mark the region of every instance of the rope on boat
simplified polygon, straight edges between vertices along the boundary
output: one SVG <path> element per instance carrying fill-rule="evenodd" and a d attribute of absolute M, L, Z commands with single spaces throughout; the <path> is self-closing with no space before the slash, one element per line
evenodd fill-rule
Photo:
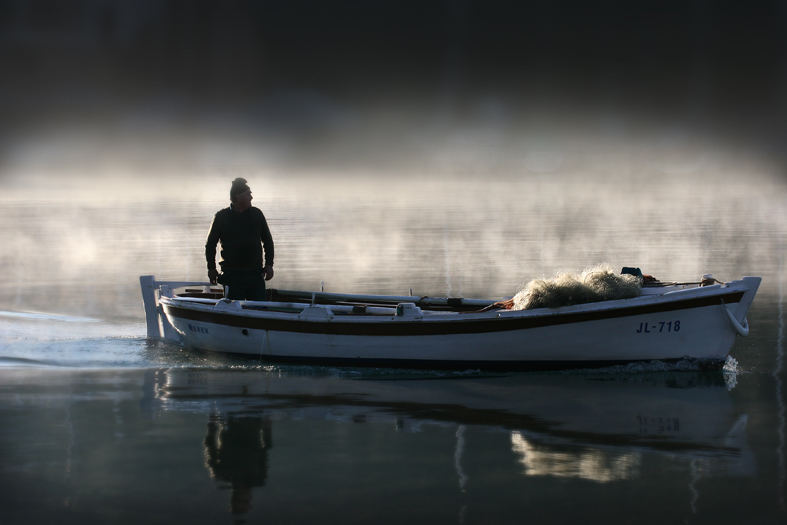
<path fill-rule="evenodd" d="M 678 286 L 691 285 L 708 286 L 714 284 L 719 284 L 726 285 L 727 283 L 712 277 L 708 277 L 696 282 L 664 282 L 656 280 L 652 281 L 646 281 L 643 285 L 643 287 L 655 287 Z"/>

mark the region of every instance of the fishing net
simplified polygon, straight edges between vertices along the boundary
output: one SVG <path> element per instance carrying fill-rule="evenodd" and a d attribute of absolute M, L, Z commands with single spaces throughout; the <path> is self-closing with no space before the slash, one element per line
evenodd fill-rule
<path fill-rule="evenodd" d="M 532 280 L 512 298 L 512 310 L 520 310 L 540 308 L 550 308 L 601 301 L 621 299 L 636 297 L 640 295 L 643 278 L 632 275 L 616 274 L 609 265 L 599 265 L 585 270 L 580 274 L 562 273 L 551 279 L 536 279 Z"/>

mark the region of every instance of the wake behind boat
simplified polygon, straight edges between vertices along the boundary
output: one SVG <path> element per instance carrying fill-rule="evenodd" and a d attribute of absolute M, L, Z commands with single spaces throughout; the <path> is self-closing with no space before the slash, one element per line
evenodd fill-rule
<path fill-rule="evenodd" d="M 737 335 L 748 335 L 747 313 L 760 283 L 760 277 L 747 277 L 727 283 L 673 284 L 643 287 L 638 297 L 549 308 L 506 310 L 493 300 L 347 294 L 278 290 L 270 290 L 268 301 L 244 301 L 224 299 L 222 290 L 197 282 L 157 281 L 153 275 L 140 277 L 147 319 L 148 337 L 178 343 L 189 349 L 244 355 L 266 361 L 340 365 L 443 369 L 537 369 L 603 366 L 638 361 L 693 359 L 721 363 L 726 359 Z"/>

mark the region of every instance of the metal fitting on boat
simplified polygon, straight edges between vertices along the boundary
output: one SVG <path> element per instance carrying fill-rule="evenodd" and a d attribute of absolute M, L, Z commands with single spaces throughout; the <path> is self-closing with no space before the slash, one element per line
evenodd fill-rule
<path fill-rule="evenodd" d="M 408 302 L 406 303 L 401 303 L 397 304 L 396 311 L 396 317 L 410 319 L 419 319 L 423 317 L 423 313 L 421 309 L 412 302 Z"/>

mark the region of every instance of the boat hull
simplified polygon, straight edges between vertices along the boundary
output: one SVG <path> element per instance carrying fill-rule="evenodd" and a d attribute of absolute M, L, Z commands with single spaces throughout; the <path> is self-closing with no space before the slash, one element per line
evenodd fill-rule
<path fill-rule="evenodd" d="M 346 319 L 331 316 L 329 309 L 313 307 L 310 315 L 250 312 L 242 309 L 237 302 L 226 305 L 193 305 L 177 301 L 164 301 L 163 308 L 169 323 L 182 335 L 184 344 L 193 349 L 244 355 L 268 361 L 296 362 L 361 366 L 389 366 L 421 368 L 450 368 L 517 369 L 598 366 L 637 361 L 694 359 L 719 363 L 726 358 L 739 332 L 731 318 L 743 323 L 759 282 L 759 278 L 746 278 L 737 286 L 705 291 L 701 288 L 681 294 L 526 312 L 492 312 L 481 314 L 440 315 L 408 320 L 395 317 Z"/>

